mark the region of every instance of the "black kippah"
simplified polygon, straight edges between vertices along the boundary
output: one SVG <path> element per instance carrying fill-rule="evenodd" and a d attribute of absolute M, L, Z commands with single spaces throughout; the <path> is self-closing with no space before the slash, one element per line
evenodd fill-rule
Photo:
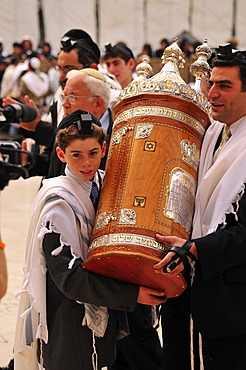
<path fill-rule="evenodd" d="M 102 126 L 100 121 L 93 115 L 83 110 L 77 110 L 65 117 L 61 122 L 59 126 L 57 131 L 73 125 L 77 127 L 80 133 L 85 134 L 90 134 L 93 130 L 93 123 L 99 126 Z"/>
<path fill-rule="evenodd" d="M 72 29 L 70 30 L 63 35 L 66 36 L 70 38 L 71 39 L 77 40 L 82 39 L 90 40 L 92 41 L 91 37 L 88 33 L 83 30 L 79 29 Z"/>
<path fill-rule="evenodd" d="M 91 50 L 98 61 L 99 64 L 100 54 L 100 50 L 96 43 L 92 40 L 91 36 L 86 32 L 80 29 L 72 29 L 67 32 L 64 35 L 61 40 L 61 45 L 60 49 L 66 52 L 70 51 L 77 46 L 77 41 L 81 40 L 85 40 L 84 41 L 87 46 Z"/>
<path fill-rule="evenodd" d="M 239 64 L 246 65 L 246 60 L 245 51 L 241 51 L 236 49 L 233 49 L 231 44 L 229 43 L 225 43 L 227 44 L 219 45 L 219 51 L 217 55 L 217 58 L 220 60 L 230 60 L 235 58 L 238 60 Z"/>

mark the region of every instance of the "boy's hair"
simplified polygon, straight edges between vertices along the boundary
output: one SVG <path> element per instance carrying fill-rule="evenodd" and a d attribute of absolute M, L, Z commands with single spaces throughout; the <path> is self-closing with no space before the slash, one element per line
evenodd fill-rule
<path fill-rule="evenodd" d="M 134 56 L 131 50 L 127 46 L 122 43 L 120 43 L 113 46 L 110 44 L 105 45 L 106 53 L 105 51 L 104 59 L 105 61 L 110 58 L 114 58 L 118 57 L 122 59 L 127 63 L 131 58 L 134 59 Z"/>
<path fill-rule="evenodd" d="M 73 124 L 63 129 L 59 130 L 56 136 L 56 140 L 58 145 L 64 153 L 66 149 L 70 144 L 70 143 L 77 139 L 85 140 L 85 139 L 89 138 L 93 138 L 97 139 L 98 143 L 102 146 L 104 141 L 106 140 L 106 134 L 102 127 L 100 127 L 96 124 L 93 123 L 90 130 L 86 129 L 88 130 L 83 131 L 79 130 L 77 126 Z"/>

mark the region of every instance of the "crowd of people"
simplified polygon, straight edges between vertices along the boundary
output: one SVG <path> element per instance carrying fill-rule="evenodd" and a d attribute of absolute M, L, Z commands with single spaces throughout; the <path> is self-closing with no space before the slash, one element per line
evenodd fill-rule
<path fill-rule="evenodd" d="M 175 237 L 157 235 L 157 240 L 169 243 L 172 247 L 166 257 L 155 266 L 156 274 L 185 272 L 189 286 L 179 298 L 166 299 L 165 292 L 118 281 L 95 274 L 82 268 L 81 263 L 86 258 L 100 190 L 102 186 L 113 122 L 111 110 L 121 90 L 132 81 L 136 60 L 128 46 L 122 42 L 106 45 L 103 58 L 97 45 L 84 30 L 71 29 L 61 37 L 60 51 L 56 59 L 59 87 L 52 91 L 53 98 L 47 116 L 42 116 L 42 104 L 49 91 L 44 92 L 45 79 L 42 74 L 49 74 L 49 69 L 41 73 L 42 59 L 32 48 L 30 40 L 22 40 L 21 56 L 25 47 L 25 61 L 16 62 L 26 64 L 19 77 L 19 95 L 3 95 L 2 106 L 22 102 L 36 110 L 36 118 L 30 121 L 17 124 L 24 139 L 29 137 L 45 149 L 36 154 L 36 163 L 29 171 L 29 177 L 39 175 L 45 178 L 36 198 L 28 235 L 23 284 L 20 299 L 14 347 L 14 358 L 5 369 L 27 370 L 31 369 L 62 370 L 79 369 L 92 370 L 106 368 L 110 370 L 192 370 L 190 314 L 193 320 L 194 332 L 202 336 L 202 362 L 205 370 L 246 370 L 246 327 L 244 317 L 245 262 L 246 222 L 244 211 L 246 175 L 244 158 L 246 147 L 245 133 L 246 99 L 246 53 L 235 49 L 231 44 L 219 47 L 217 56 L 213 60 L 206 94 L 211 104 L 211 124 L 206 132 L 202 146 L 192 235 L 189 241 Z M 162 347 L 153 320 L 153 307 L 161 307 L 163 342 Z M 0 247 L 0 276 L 6 282 L 6 265 L 3 243 Z M 187 58 L 194 59 L 194 52 L 185 39 L 182 47 Z M 147 54 L 153 58 L 151 47 L 145 45 L 140 55 Z M 52 60 L 51 50 L 45 45 L 44 59 Z M 162 39 L 158 55 L 168 46 L 168 40 Z M 38 98 L 31 89 L 33 85 L 44 94 Z M 42 82 L 42 87 L 37 87 L 37 76 Z M 5 293 L 6 285 L 2 285 L 1 296 Z"/>
<path fill-rule="evenodd" d="M 3 48 L 3 41 L 0 42 L 0 71 L 1 69 L 0 80 L 1 84 L 0 93 L 1 97 L 11 96 L 22 101 L 25 94 L 31 95 L 38 107 L 41 107 L 50 102 L 51 97 L 58 87 L 59 85 L 59 75 L 56 70 L 57 56 L 52 54 L 52 50 L 50 45 L 48 42 L 44 42 L 40 49 L 34 51 L 32 37 L 28 36 L 23 36 L 21 42 L 14 42 L 12 45 L 12 52 L 8 55 Z"/>
<path fill-rule="evenodd" d="M 4 48 L 5 46 L 2 38 L 0 41 L 0 98 L 9 96 L 23 101 L 25 95 L 29 95 L 38 107 L 42 108 L 49 105 L 55 92 L 56 92 L 59 86 L 59 67 L 57 67 L 58 56 L 53 54 L 51 46 L 49 42 L 44 42 L 38 49 L 34 49 L 32 37 L 27 35 L 22 37 L 21 41 L 13 42 L 11 52 L 7 53 Z M 135 67 L 142 59 L 147 54 L 153 61 L 153 66 L 157 66 L 158 70 L 162 68 L 161 58 L 166 47 L 169 46 L 169 42 L 166 38 L 162 38 L 155 51 L 150 44 L 145 43 L 138 55 L 134 56 L 132 52 L 124 42 L 119 42 L 112 48 L 119 47 L 123 49 L 117 52 L 123 60 L 127 63 L 131 73 L 134 73 Z M 110 45 L 106 45 L 104 50 L 100 50 L 100 57 L 99 70 L 108 72 L 115 81 L 115 87 L 120 88 L 124 88 L 129 82 L 129 76 L 126 77 L 126 81 L 122 83 L 122 73 L 117 70 L 123 67 L 118 62 L 116 67 L 116 62 L 113 64 L 105 59 L 105 54 L 108 57 Z M 188 63 L 190 58 L 193 61 L 195 57 L 194 52 L 195 46 L 187 38 L 180 41 L 180 46 Z M 187 83 L 194 81 L 194 77 L 186 72 L 183 77 Z M 156 59 L 160 59 L 156 65 Z"/>

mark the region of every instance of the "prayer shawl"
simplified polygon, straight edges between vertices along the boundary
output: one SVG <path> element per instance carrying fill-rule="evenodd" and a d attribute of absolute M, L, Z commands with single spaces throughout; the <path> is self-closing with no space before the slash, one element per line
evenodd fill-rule
<path fill-rule="evenodd" d="M 25 73 L 23 77 L 21 79 L 25 84 L 28 90 L 34 94 L 36 96 L 40 98 L 41 97 L 45 95 L 49 90 L 49 78 L 47 74 L 42 72 L 37 73 L 32 71 L 28 71 L 30 72 Z"/>
<path fill-rule="evenodd" d="M 42 241 L 45 234 L 53 232 L 60 234 L 60 247 L 54 250 L 52 254 L 56 255 L 60 253 L 63 247 L 70 246 L 73 257 L 69 264 L 68 268 L 71 268 L 76 258 L 86 259 L 87 255 L 88 246 L 91 235 L 95 212 L 89 196 L 91 188 L 91 181 L 82 181 L 78 179 L 66 168 L 66 176 L 61 176 L 43 181 L 43 185 L 37 195 L 33 209 L 33 214 L 28 232 L 24 270 L 24 278 L 21 292 L 16 293 L 20 295 L 19 307 L 15 337 L 14 352 L 15 370 L 34 370 L 38 369 L 37 351 L 37 339 L 41 338 L 46 344 L 48 340 L 48 331 L 46 317 L 46 265 L 42 248 Z M 56 222 L 53 210 L 56 205 L 58 205 L 62 217 L 59 216 L 59 223 Z M 49 230 L 46 226 L 48 221 L 50 223 Z M 105 309 L 103 306 L 99 309 Z"/>
<path fill-rule="evenodd" d="M 225 224 L 226 214 L 233 213 L 237 217 L 232 204 L 238 204 L 244 190 L 246 181 L 246 117 L 240 118 L 239 124 L 233 132 L 231 137 L 222 149 L 217 159 L 213 162 L 214 149 L 219 136 L 224 126 L 224 124 L 217 121 L 213 122 L 206 132 L 202 146 L 199 171 L 197 192 L 196 197 L 196 206 L 193 221 L 193 229 L 192 238 L 196 238 L 204 236 L 215 231 L 220 224 Z"/>

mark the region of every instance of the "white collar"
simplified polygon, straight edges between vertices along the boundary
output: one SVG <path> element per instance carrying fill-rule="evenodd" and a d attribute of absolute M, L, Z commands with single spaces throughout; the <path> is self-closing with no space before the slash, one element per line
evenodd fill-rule
<path fill-rule="evenodd" d="M 241 117 L 241 118 L 229 126 L 230 128 L 231 134 L 234 135 L 237 129 L 242 121 L 245 117 Z"/>
<path fill-rule="evenodd" d="M 100 119 L 100 121 L 105 132 L 107 132 L 110 122 L 109 121 L 109 111 L 107 108 L 104 113 Z"/>

